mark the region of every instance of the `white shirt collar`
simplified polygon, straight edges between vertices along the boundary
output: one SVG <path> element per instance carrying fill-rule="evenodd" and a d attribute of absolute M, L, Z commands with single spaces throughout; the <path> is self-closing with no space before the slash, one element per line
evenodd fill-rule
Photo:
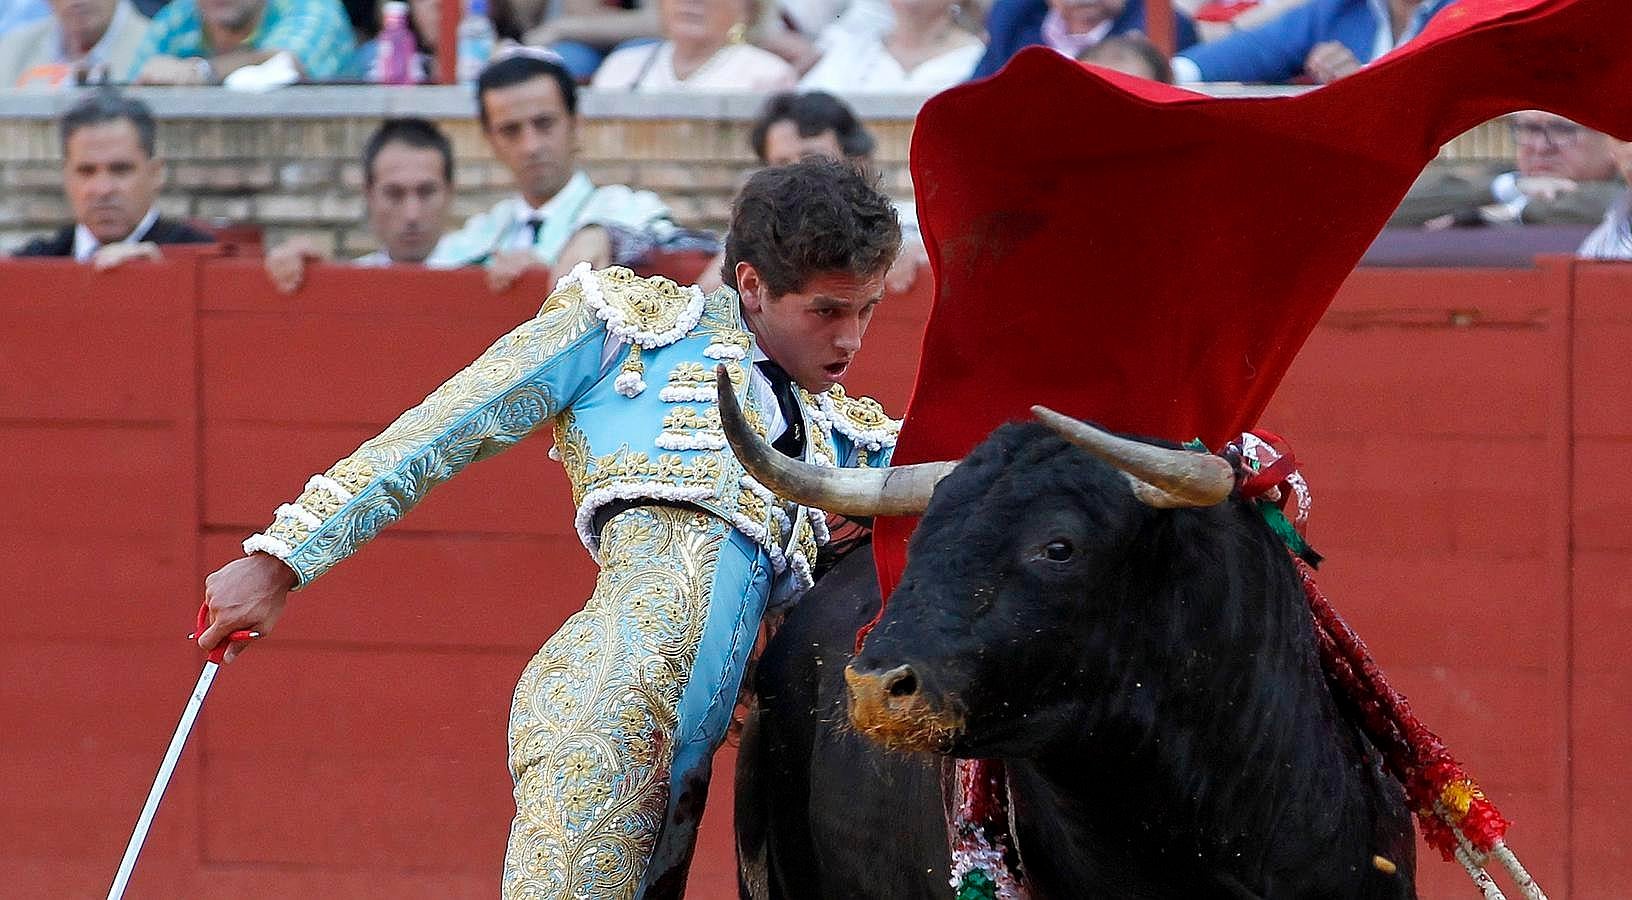
<path fill-rule="evenodd" d="M 526 248 L 530 237 L 528 223 L 535 218 L 548 224 L 557 217 L 563 215 L 577 216 L 588 196 L 594 192 L 594 185 L 583 171 L 579 169 L 555 195 L 539 207 L 532 207 L 520 193 L 511 198 L 512 215 L 511 238 L 510 246 Z M 570 235 L 573 223 L 566 223 Z"/>
<path fill-rule="evenodd" d="M 74 235 L 73 255 L 77 262 L 87 262 L 102 245 L 84 224 L 76 224 Z M 160 214 L 155 204 L 130 233 L 117 243 L 131 244 L 140 242 L 153 226 Z"/>

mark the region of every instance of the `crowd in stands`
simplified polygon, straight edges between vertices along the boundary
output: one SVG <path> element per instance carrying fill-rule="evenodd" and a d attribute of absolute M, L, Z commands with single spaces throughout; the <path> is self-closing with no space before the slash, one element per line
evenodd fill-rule
<path fill-rule="evenodd" d="M 487 41 L 459 41 L 460 68 L 471 80 L 489 54 L 512 44 L 554 51 L 576 82 L 604 90 L 641 92 L 822 90 L 837 94 L 894 93 L 925 95 L 996 72 L 1021 49 L 1036 45 L 1102 65 L 1101 53 L 1121 59 L 1143 54 L 1136 71 L 1166 73 L 1179 82 L 1325 83 L 1347 75 L 1416 37 L 1428 21 L 1457 0 L 1171 0 L 1174 55 L 1168 59 L 1149 44 L 1146 0 L 449 0 L 460 4 L 462 37 L 469 22 Z M 416 59 L 404 69 L 378 66 L 386 1 L 376 0 L 0 0 L 0 86 L 52 87 L 101 82 L 164 85 L 221 84 L 260 88 L 295 82 L 423 81 L 431 78 L 443 0 L 406 0 L 406 29 Z"/>
<path fill-rule="evenodd" d="M 719 236 L 681 228 L 659 195 L 636 186 L 594 184 L 579 163 L 579 86 L 634 92 L 749 90 L 772 94 L 752 132 L 752 150 L 762 166 L 819 154 L 871 171 L 873 139 L 841 96 L 869 92 L 927 93 L 996 70 L 1024 46 L 1041 45 L 1086 63 L 1157 81 L 1237 80 L 1325 82 L 1342 77 L 1412 39 L 1450 0 L 1178 0 L 1172 25 L 1181 52 L 1168 58 L 1146 38 L 1146 0 L 996 0 L 983 18 L 957 0 L 787 0 L 775 7 L 748 0 L 660 0 L 648 6 L 569 0 L 496 0 L 492 23 L 526 42 L 505 44 L 477 70 L 475 115 L 493 157 L 507 170 L 514 193 L 450 231 L 445 227 L 459 172 L 450 142 L 434 123 L 419 119 L 386 120 L 361 149 L 365 217 L 380 250 L 353 261 L 356 265 L 483 266 L 493 290 L 504 290 L 528 269 L 617 264 L 639 267 L 680 253 L 705 259 L 722 247 Z M 0 81 L 53 88 L 93 80 L 147 84 L 205 84 L 276 64 L 309 81 L 376 71 L 377 42 L 363 41 L 371 6 L 326 0 L 0 0 Z M 1632 178 L 1632 147 L 1555 115 L 1529 110 L 1507 118 L 1516 152 L 1512 164 L 1478 170 L 1431 168 L 1415 185 L 1389 224 L 1420 229 L 1538 224 L 1598 225 L 1580 252 L 1598 258 L 1632 258 L 1627 185 Z M 155 146 L 155 122 L 143 104 L 106 87 L 82 99 L 61 121 L 64 188 L 76 222 L 22 247 L 19 255 L 67 256 L 102 267 L 159 255 L 162 244 L 208 241 L 208 234 L 158 216 L 156 200 L 166 170 Z M 267 274 L 283 290 L 298 290 L 309 262 L 328 259 L 330 249 L 298 237 L 267 251 Z M 927 261 L 910 202 L 898 210 L 906 229 L 904 252 L 888 279 L 895 289 L 910 287 Z M 421 55 L 433 49 L 441 0 L 411 0 L 393 13 L 416 33 Z M 704 287 L 718 284 L 718 259 L 700 271 Z"/>

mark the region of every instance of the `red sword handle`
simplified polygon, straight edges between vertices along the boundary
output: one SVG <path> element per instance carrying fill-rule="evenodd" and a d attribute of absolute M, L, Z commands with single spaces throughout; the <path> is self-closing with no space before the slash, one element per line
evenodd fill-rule
<path fill-rule="evenodd" d="M 208 660 L 219 665 L 224 664 L 225 652 L 230 644 L 236 642 L 248 642 L 260 637 L 259 633 L 246 630 L 239 630 L 229 634 L 226 640 L 221 642 L 208 653 Z M 209 608 L 207 600 L 199 609 L 196 626 L 196 630 L 190 638 L 195 639 L 208 628 L 208 618 Z"/>

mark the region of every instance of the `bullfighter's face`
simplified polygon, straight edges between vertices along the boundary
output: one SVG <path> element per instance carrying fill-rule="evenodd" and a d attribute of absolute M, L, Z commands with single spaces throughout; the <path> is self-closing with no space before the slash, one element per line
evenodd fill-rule
<path fill-rule="evenodd" d="M 751 263 L 739 262 L 736 273 L 744 315 L 761 349 L 807 391 L 820 394 L 844 379 L 885 290 L 883 272 L 860 278 L 843 272 L 821 273 L 810 278 L 798 289 L 776 296 Z"/>

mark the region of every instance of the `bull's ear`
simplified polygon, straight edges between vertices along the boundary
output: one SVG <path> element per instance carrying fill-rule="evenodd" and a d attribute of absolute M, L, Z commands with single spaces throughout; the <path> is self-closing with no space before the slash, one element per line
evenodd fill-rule
<path fill-rule="evenodd" d="M 1229 497 L 1235 486 L 1234 470 L 1227 461 L 1210 453 L 1162 447 L 1121 437 L 1042 406 L 1032 406 L 1032 413 L 1044 424 L 1067 440 L 1121 471 L 1128 477 L 1137 499 L 1154 508 L 1191 508 L 1217 505 Z"/>

